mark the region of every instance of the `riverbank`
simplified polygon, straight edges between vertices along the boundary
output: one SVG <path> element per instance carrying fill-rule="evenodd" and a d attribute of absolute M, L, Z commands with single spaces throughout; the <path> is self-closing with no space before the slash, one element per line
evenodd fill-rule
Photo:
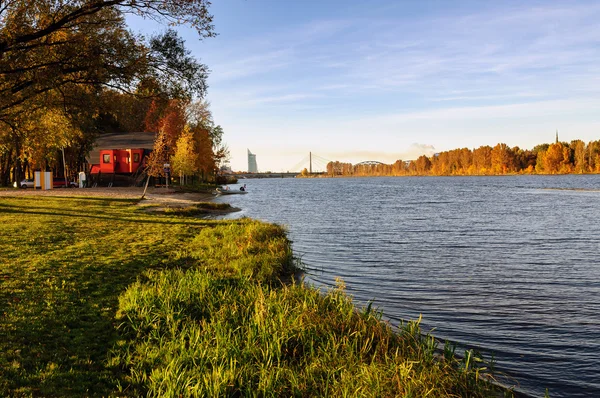
<path fill-rule="evenodd" d="M 396 334 L 371 307 L 358 312 L 340 284 L 326 294 L 291 281 L 298 271 L 284 230 L 278 226 L 249 220 L 211 221 L 189 216 L 186 212 L 150 214 L 138 206 L 138 198 L 118 197 L 74 197 L 21 194 L 3 197 L 0 206 L 1 237 L 0 304 L 4 310 L 0 322 L 0 395 L 80 396 L 84 395 L 113 396 L 212 396 L 221 395 L 384 396 L 401 395 L 426 396 L 491 396 L 495 390 L 478 376 L 483 372 L 474 367 L 473 355 L 459 362 L 448 348 L 441 357 L 436 355 L 435 339 L 421 335 L 418 322 L 407 323 Z"/>

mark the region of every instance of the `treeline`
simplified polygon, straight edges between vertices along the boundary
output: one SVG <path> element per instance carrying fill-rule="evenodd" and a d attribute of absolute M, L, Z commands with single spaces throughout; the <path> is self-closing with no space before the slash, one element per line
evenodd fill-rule
<path fill-rule="evenodd" d="M 360 164 L 354 165 L 337 161 L 328 163 L 326 172 L 330 176 L 425 176 L 475 175 L 534 174 L 567 174 L 600 173 L 600 141 L 592 141 L 587 144 L 580 140 L 575 140 L 568 143 L 558 141 L 552 144 L 541 144 L 530 150 L 513 147 L 500 143 L 493 147 L 484 146 L 471 150 L 467 148 L 456 149 L 439 153 L 429 157 L 424 154 L 415 160 L 406 161 L 398 160 L 392 164 Z"/>
<path fill-rule="evenodd" d="M 222 163 L 228 160 L 229 150 L 223 142 L 223 131 L 220 125 L 215 125 L 207 102 L 186 102 L 173 100 L 165 104 L 152 103 L 146 114 L 145 127 L 147 131 L 158 131 L 153 149 L 148 164 L 148 174 L 154 176 L 164 176 L 164 163 L 170 163 L 172 168 L 172 175 L 181 178 L 181 183 L 186 183 L 186 176 L 197 176 L 204 181 L 214 181 L 218 170 Z"/>
<path fill-rule="evenodd" d="M 53 171 L 57 175 L 72 175 L 83 169 L 86 157 L 98 136 L 108 132 L 127 132 L 150 131 L 157 133 L 163 149 L 154 161 L 167 162 L 173 158 L 178 174 L 199 172 L 207 176 L 226 156 L 227 151 L 222 142 L 222 129 L 214 124 L 207 103 L 201 101 L 207 90 L 208 67 L 190 55 L 183 40 L 171 29 L 147 38 L 131 32 L 125 22 L 125 15 L 133 13 L 165 25 L 185 25 L 194 27 L 201 38 L 215 36 L 207 0 L 146 0 L 142 2 L 126 0 L 100 0 L 92 2 L 76 0 L 13 0 L 0 5 L 0 185 L 6 186 L 32 174 L 33 170 Z"/>

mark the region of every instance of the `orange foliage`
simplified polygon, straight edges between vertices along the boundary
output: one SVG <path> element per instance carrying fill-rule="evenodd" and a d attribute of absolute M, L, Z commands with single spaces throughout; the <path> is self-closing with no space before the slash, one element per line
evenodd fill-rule
<path fill-rule="evenodd" d="M 502 142 L 493 147 L 482 146 L 471 151 L 467 148 L 457 149 L 438 153 L 430 157 L 423 155 L 416 160 L 404 162 L 399 160 L 391 165 L 382 164 L 372 165 L 361 164 L 353 166 L 349 163 L 331 162 L 327 165 L 327 174 L 331 176 L 385 176 L 418 175 L 492 175 L 519 173 L 565 174 L 575 172 L 579 173 L 590 172 L 600 173 L 600 141 L 592 141 L 586 146 L 581 140 L 573 140 L 571 144 L 558 142 L 550 145 L 546 144 L 538 145 L 532 150 L 523 150 L 518 147 L 511 148 Z"/>

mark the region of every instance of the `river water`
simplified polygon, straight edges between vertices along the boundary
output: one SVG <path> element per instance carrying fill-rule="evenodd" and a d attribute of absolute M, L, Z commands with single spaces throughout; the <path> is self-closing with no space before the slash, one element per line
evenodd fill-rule
<path fill-rule="evenodd" d="M 528 395 L 543 396 L 547 388 L 551 397 L 588 397 L 600 395 L 600 175 L 587 176 L 432 177 L 327 179 L 277 179 L 243 180 L 248 186 L 248 195 L 232 195 L 217 199 L 244 209 L 230 217 L 246 216 L 287 225 L 295 254 L 300 257 L 307 268 L 306 281 L 319 287 L 335 287 L 335 277 L 341 277 L 359 307 L 371 300 L 393 324 L 423 316 L 422 327 L 437 337 L 479 350 L 488 358 L 493 354 L 503 382 Z"/>

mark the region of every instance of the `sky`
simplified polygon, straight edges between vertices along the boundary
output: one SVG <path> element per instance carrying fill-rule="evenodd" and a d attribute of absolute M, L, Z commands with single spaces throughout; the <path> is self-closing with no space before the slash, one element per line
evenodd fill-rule
<path fill-rule="evenodd" d="M 234 171 L 247 171 L 247 149 L 255 153 L 259 171 L 295 171 L 308 166 L 308 152 L 312 152 L 315 159 L 356 163 L 368 160 L 390 163 L 463 147 L 471 149 L 500 142 L 526 149 L 554 141 L 556 129 L 561 141 L 600 140 L 600 1 L 565 1 L 301 0 L 214 0 L 211 8 L 218 37 L 201 40 L 191 28 L 177 28 L 193 55 L 210 69 L 207 98 L 216 124 L 222 125 L 231 156 L 230 165 Z M 166 28 L 149 21 L 131 20 L 128 24 L 135 33 L 159 32 Z"/>

